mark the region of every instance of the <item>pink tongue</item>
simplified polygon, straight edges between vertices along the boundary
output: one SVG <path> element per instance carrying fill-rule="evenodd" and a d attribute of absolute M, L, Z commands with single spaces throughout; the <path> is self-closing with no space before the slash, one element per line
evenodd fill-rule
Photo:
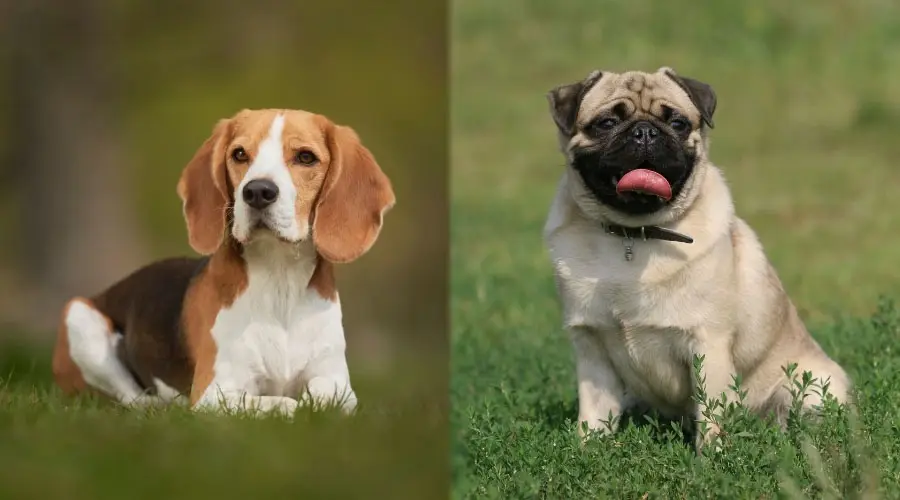
<path fill-rule="evenodd" d="M 617 193 L 630 192 L 635 192 L 654 195 L 669 201 L 672 195 L 670 183 L 660 174 L 654 171 L 646 169 L 637 169 L 629 172 L 619 180 L 616 186 Z"/>

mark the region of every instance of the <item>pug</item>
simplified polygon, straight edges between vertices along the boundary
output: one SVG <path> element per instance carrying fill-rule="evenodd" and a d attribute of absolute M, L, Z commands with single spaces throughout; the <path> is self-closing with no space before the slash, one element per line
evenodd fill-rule
<path fill-rule="evenodd" d="M 544 239 L 552 261 L 564 319 L 575 353 L 581 434 L 584 428 L 602 433 L 611 432 L 622 413 L 633 408 L 652 409 L 669 418 L 696 423 L 699 447 L 721 432 L 716 423 L 721 406 L 709 412 L 692 395 L 701 380 L 710 398 L 738 402 L 733 376 L 740 376 L 743 404 L 761 415 L 773 413 L 783 425 L 792 400 L 784 368 L 796 362 L 796 374 L 810 371 L 820 387 L 805 394 L 803 405 L 806 410 L 819 408 L 823 400 L 821 384 L 840 402 L 847 402 L 852 384 L 844 370 L 825 353 L 805 328 L 753 230 L 737 214 L 722 172 L 709 160 L 709 135 L 718 100 L 712 87 L 664 67 L 654 73 L 593 71 L 582 81 L 554 88 L 547 96 L 567 167 L 558 186 L 544 229 Z M 703 360 L 697 381 L 693 361 L 697 355 Z"/>

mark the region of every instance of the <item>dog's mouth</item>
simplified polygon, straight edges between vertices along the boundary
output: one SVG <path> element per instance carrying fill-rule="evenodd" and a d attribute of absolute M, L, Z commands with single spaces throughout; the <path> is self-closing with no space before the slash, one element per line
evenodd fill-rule
<path fill-rule="evenodd" d="M 304 241 L 307 237 L 302 234 L 294 234 L 294 231 L 275 220 L 270 220 L 264 217 L 260 217 L 251 223 L 249 232 L 248 240 L 276 240 L 288 244 L 296 244 Z"/>
<path fill-rule="evenodd" d="M 635 194 L 654 197 L 664 202 L 670 201 L 672 197 L 672 187 L 670 182 L 661 174 L 652 168 L 654 167 L 645 161 L 636 168 L 629 171 L 620 177 L 618 175 L 611 177 L 611 182 L 617 194 L 626 196 Z"/>
<path fill-rule="evenodd" d="M 287 241 L 287 238 L 284 237 L 275 225 L 268 221 L 263 217 L 258 217 L 249 222 L 247 230 L 242 232 L 243 237 L 238 240 L 246 244 L 256 240 L 280 240 Z"/>
<path fill-rule="evenodd" d="M 614 157 L 595 151 L 587 150 L 582 152 L 577 152 L 572 162 L 572 166 L 579 174 L 587 188 L 598 201 L 614 209 L 633 215 L 640 215 L 652 213 L 662 209 L 677 198 L 693 170 L 693 158 L 685 158 L 678 154 L 668 155 L 656 154 L 654 158 L 625 157 Z"/>
<path fill-rule="evenodd" d="M 290 240 L 283 235 L 283 231 L 274 224 L 265 220 L 259 219 L 251 227 L 250 234 L 251 232 L 251 237 L 273 238 L 287 242 Z"/>

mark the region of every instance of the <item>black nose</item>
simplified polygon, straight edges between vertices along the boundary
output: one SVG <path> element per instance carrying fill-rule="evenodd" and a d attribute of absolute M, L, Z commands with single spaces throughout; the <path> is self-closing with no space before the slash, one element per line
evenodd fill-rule
<path fill-rule="evenodd" d="M 258 179 L 249 182 L 245 185 L 242 191 L 243 200 L 250 206 L 255 209 L 262 209 L 270 205 L 277 199 L 279 192 L 278 188 L 274 182 L 266 179 Z"/>
<path fill-rule="evenodd" d="M 656 139 L 659 134 L 659 129 L 650 123 L 648 122 L 639 122 L 633 127 L 631 131 L 634 141 L 638 144 L 646 146 L 652 144 Z"/>

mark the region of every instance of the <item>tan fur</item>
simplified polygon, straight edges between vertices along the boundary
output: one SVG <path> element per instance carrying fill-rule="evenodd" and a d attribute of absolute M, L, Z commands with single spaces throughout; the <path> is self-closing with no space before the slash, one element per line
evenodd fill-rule
<path fill-rule="evenodd" d="M 178 185 L 178 194 L 182 199 L 191 245 L 200 253 L 211 254 L 219 245 L 224 234 L 224 213 L 232 197 L 230 190 L 237 186 L 247 172 L 249 164 L 235 162 L 229 153 L 241 146 L 252 158 L 268 132 L 268 126 L 277 113 L 286 115 L 283 134 L 285 161 L 290 165 L 296 150 L 309 150 L 321 160 L 312 167 L 290 169 L 297 192 L 296 208 L 298 219 L 311 221 L 313 237 L 319 253 L 333 264 L 353 261 L 370 249 L 379 234 L 385 213 L 392 208 L 396 201 L 390 181 L 352 128 L 335 124 L 324 116 L 297 110 L 266 109 L 262 110 L 243 110 L 230 119 L 221 120 L 184 170 Z"/>
<path fill-rule="evenodd" d="M 207 266 L 187 292 L 184 301 L 182 322 L 187 345 L 191 358 L 195 361 L 190 396 L 190 403 L 195 404 L 214 378 L 213 367 L 217 352 L 216 345 L 211 335 L 211 329 L 220 310 L 230 306 L 248 285 L 245 262 L 240 258 L 238 247 L 232 242 L 221 247 L 211 258 Z"/>
<path fill-rule="evenodd" d="M 328 300 L 337 301 L 337 293 L 333 265 L 331 262 L 319 257 L 317 264 L 309 283 L 309 288 L 313 289 L 322 297 Z"/>
<path fill-rule="evenodd" d="M 332 125 L 328 118 L 303 111 L 268 109 L 270 110 L 245 110 L 239 113 L 232 119 L 233 123 L 232 137 L 227 141 L 226 152 L 230 152 L 239 146 L 244 148 L 251 157 L 255 156 L 260 144 L 267 137 L 269 125 L 278 113 L 285 113 L 285 123 L 282 135 L 285 162 L 290 166 L 296 150 L 310 151 L 320 159 L 319 164 L 311 167 L 295 167 L 290 170 L 293 183 L 297 187 L 296 212 L 298 220 L 310 220 L 315 200 L 319 196 L 327 173 L 333 168 L 332 154 L 328 147 L 326 134 Z M 238 186 L 249 168 L 249 163 L 236 163 L 229 154 L 224 154 L 225 164 L 230 184 Z"/>
<path fill-rule="evenodd" d="M 671 68 L 661 68 L 657 73 L 628 72 L 621 74 L 605 72 L 597 83 L 586 93 L 576 121 L 578 132 L 572 136 L 559 135 L 560 143 L 567 160 L 571 161 L 571 151 L 573 147 L 590 144 L 590 138 L 580 129 L 603 111 L 623 103 L 636 118 L 662 115 L 662 104 L 682 111 L 690 120 L 694 131 L 687 140 L 691 148 L 700 152 L 700 163 L 705 165 L 708 144 L 705 130 L 700 128 L 700 114 L 685 92 L 664 73 Z M 700 192 L 696 187 L 702 182 L 705 172 L 704 165 L 699 165 L 679 196 L 670 203 L 669 208 L 648 216 L 634 217 L 608 208 L 595 202 L 593 197 L 584 187 L 574 183 L 570 187 L 573 197 L 581 210 L 595 218 L 622 225 L 636 227 L 642 225 L 663 225 L 681 217 Z"/>
<path fill-rule="evenodd" d="M 782 415 L 790 401 L 781 367 L 798 362 L 798 374 L 810 369 L 815 377 L 830 378 L 829 392 L 842 402 L 849 399 L 850 381 L 844 371 L 824 353 L 806 330 L 751 228 L 735 215 L 731 195 L 721 173 L 707 158 L 708 143 L 699 112 L 685 92 L 662 69 L 654 74 L 635 72 L 620 74 L 606 72 L 585 96 L 576 116 L 579 127 L 595 118 L 599 112 L 622 102 L 637 114 L 658 114 L 661 102 L 678 110 L 692 120 L 693 130 L 686 142 L 699 157 L 690 180 L 668 207 L 647 216 L 630 216 L 597 203 L 571 166 L 563 175 L 545 227 L 545 238 L 553 263 L 565 321 L 576 352 L 579 399 L 579 419 L 593 429 L 605 430 L 604 421 L 637 404 L 649 405 L 671 416 L 701 420 L 701 409 L 691 402 L 691 359 L 696 354 L 705 355 L 704 372 L 708 394 L 737 400 L 728 388 L 735 373 L 742 375 L 747 405 L 761 413 L 770 410 Z M 655 240 L 634 241 L 634 261 L 624 260 L 622 238 L 604 233 L 601 222 L 631 226 L 660 225 L 694 237 L 693 245 Z M 571 161 L 571 147 L 591 141 L 577 126 L 571 135 L 560 132 L 562 151 Z M 822 402 L 816 394 L 809 394 L 804 403 L 808 409 Z"/>
<path fill-rule="evenodd" d="M 242 110 L 230 119 L 221 120 L 184 170 L 177 190 L 184 203 L 184 214 L 192 247 L 200 253 L 213 254 L 208 266 L 189 290 L 185 299 L 184 318 L 188 346 L 195 363 L 191 402 L 195 403 L 212 381 L 216 349 L 210 331 L 220 310 L 229 306 L 247 285 L 246 269 L 240 254 L 240 243 L 230 235 L 226 217 L 228 208 L 234 201 L 234 189 L 248 172 L 249 162 L 235 161 L 231 152 L 242 147 L 251 159 L 255 156 L 276 115 L 283 114 L 285 119 L 282 135 L 285 163 L 290 166 L 290 174 L 297 191 L 295 206 L 297 219 L 308 222 L 320 258 L 308 286 L 325 299 L 337 301 L 333 264 L 352 261 L 368 251 L 380 232 L 383 214 L 394 205 L 395 199 L 390 182 L 352 128 L 336 125 L 324 116 L 298 110 L 265 109 L 261 110 Z M 312 152 L 319 161 L 309 166 L 295 166 L 294 157 L 300 151 Z"/>
<path fill-rule="evenodd" d="M 184 169 L 176 189 L 183 202 L 183 213 L 187 225 L 190 245 L 199 253 L 206 255 L 212 254 L 219 246 L 225 235 L 225 210 L 230 197 L 230 188 L 225 178 L 225 142 L 232 129 L 233 120 L 219 120 L 211 136 L 204 142 Z"/>
<path fill-rule="evenodd" d="M 665 105 L 686 111 L 686 116 L 696 128 L 700 122 L 700 115 L 687 96 L 674 81 L 660 72 L 651 74 L 639 72 L 628 72 L 621 74 L 604 72 L 600 81 L 585 96 L 578 117 L 577 125 L 582 126 L 601 110 L 621 102 L 627 106 L 630 114 L 662 116 L 662 106 Z"/>
<path fill-rule="evenodd" d="M 317 249 L 328 261 L 342 263 L 354 260 L 367 251 L 375 241 L 381 229 L 384 213 L 394 205 L 395 197 L 390 183 L 376 162 L 370 151 L 361 144 L 356 133 L 348 127 L 327 124 L 323 127 L 328 131 L 328 142 L 332 157 L 332 162 L 317 202 L 313 225 L 313 234 Z"/>

